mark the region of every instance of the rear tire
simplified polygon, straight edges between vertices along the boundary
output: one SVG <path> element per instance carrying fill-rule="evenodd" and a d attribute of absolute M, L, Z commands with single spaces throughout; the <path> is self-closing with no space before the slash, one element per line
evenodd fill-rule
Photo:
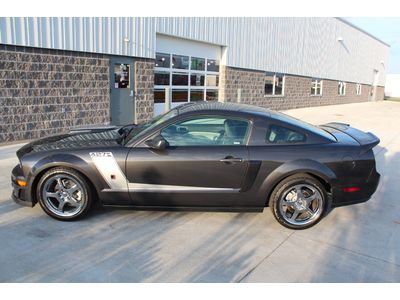
<path fill-rule="evenodd" d="M 93 194 L 90 185 L 85 177 L 76 171 L 68 168 L 57 167 L 49 170 L 43 175 L 38 183 L 36 191 L 36 196 L 41 207 L 51 217 L 62 221 L 76 220 L 86 215 L 90 208 L 93 201 Z"/>
<path fill-rule="evenodd" d="M 323 218 L 329 206 L 327 193 L 323 185 L 315 178 L 306 174 L 295 174 L 284 179 L 276 186 L 271 195 L 269 203 L 273 214 L 277 221 L 284 226 L 291 229 L 305 229 L 315 225 Z"/>

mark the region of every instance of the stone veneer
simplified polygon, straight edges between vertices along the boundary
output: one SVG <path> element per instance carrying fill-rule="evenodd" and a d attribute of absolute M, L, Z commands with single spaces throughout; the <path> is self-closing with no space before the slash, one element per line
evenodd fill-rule
<path fill-rule="evenodd" d="M 238 89 L 241 88 L 241 102 L 278 110 L 306 107 L 361 102 L 369 101 L 370 85 L 362 85 L 362 90 L 361 95 L 356 95 L 356 83 L 346 82 L 346 94 L 342 96 L 338 95 L 338 81 L 323 79 L 322 95 L 316 96 L 310 94 L 311 88 L 311 78 L 291 75 L 286 75 L 285 79 L 284 96 L 264 96 L 265 72 L 259 71 L 240 69 L 224 66 L 220 66 L 220 86 L 219 95 L 220 101 L 231 102 L 238 102 Z M 378 87 L 376 100 L 383 100 L 383 87 Z"/>
<path fill-rule="evenodd" d="M 0 143 L 10 141 L 32 139 L 68 131 L 70 127 L 91 124 L 109 124 L 110 116 L 109 69 L 109 60 L 105 55 L 96 54 L 21 47 L 16 46 L 0 45 Z"/>
<path fill-rule="evenodd" d="M 97 124 L 108 124 L 110 120 L 109 65 L 109 57 L 101 54 L 86 53 L 4 45 L 0 45 L 0 143 L 5 142 L 38 138 L 54 134 L 66 132 L 73 126 Z M 236 102 L 238 97 L 238 89 L 241 88 L 241 102 L 279 110 L 293 108 L 369 101 L 371 86 L 363 85 L 361 95 L 356 95 L 356 84 L 347 82 L 346 95 L 340 97 L 337 93 L 338 82 L 324 79 L 322 96 L 310 96 L 311 78 L 291 75 L 285 75 L 285 96 L 264 96 L 265 72 L 220 66 L 220 84 L 219 95 L 220 101 Z M 137 123 L 153 118 L 154 104 L 154 59 L 132 58 L 134 62 L 135 76 L 135 103 Z M 381 101 L 384 96 L 384 87 L 377 87 L 376 98 Z"/>
<path fill-rule="evenodd" d="M 154 68 L 155 64 L 153 60 L 139 59 L 141 60 L 135 60 L 135 96 L 136 118 L 136 123 L 149 120 L 154 117 Z"/>

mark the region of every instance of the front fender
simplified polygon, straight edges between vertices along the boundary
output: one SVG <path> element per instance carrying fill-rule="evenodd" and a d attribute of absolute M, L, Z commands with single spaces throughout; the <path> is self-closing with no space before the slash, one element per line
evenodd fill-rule
<path fill-rule="evenodd" d="M 330 185 L 334 184 L 337 179 L 336 174 L 329 168 L 325 165 L 319 162 L 313 160 L 307 159 L 301 159 L 288 162 L 281 165 L 275 169 L 266 177 L 261 185 L 260 190 L 258 196 L 264 199 L 268 205 L 270 195 L 273 190 L 280 181 L 289 176 L 299 173 L 307 173 L 318 177 L 322 179 Z M 266 200 L 265 197 L 269 197 Z"/>
<path fill-rule="evenodd" d="M 90 163 L 79 157 L 72 154 L 64 154 L 55 154 L 44 157 L 40 159 L 33 165 L 28 174 L 28 187 L 32 201 L 32 202 L 36 202 L 35 197 L 35 188 L 38 181 L 41 175 L 44 171 L 54 167 L 64 167 L 73 169 L 81 173 L 85 176 L 91 181 L 97 192 L 106 186 L 106 184 L 101 176 L 94 176 L 97 171 Z"/>

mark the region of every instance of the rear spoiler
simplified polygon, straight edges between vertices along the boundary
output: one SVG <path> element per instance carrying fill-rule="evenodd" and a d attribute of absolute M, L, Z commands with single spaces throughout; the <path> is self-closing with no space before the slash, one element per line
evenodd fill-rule
<path fill-rule="evenodd" d="M 380 143 L 380 139 L 377 136 L 370 132 L 364 132 L 360 130 L 350 126 L 349 124 L 335 122 L 331 122 L 320 126 L 325 127 L 326 127 L 335 129 L 348 135 L 358 142 L 362 148 L 364 153 L 365 152 L 369 150 L 373 148 Z"/>

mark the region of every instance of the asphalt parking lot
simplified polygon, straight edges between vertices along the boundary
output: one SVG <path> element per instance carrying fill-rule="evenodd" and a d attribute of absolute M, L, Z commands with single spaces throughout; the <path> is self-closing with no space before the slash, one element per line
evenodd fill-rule
<path fill-rule="evenodd" d="M 293 231 L 280 226 L 274 219 L 268 208 L 262 213 L 167 212 L 136 211 L 125 209 L 96 209 L 86 218 L 77 222 L 62 222 L 54 220 L 44 214 L 39 206 L 32 208 L 21 207 L 11 200 L 10 173 L 17 161 L 15 152 L 21 145 L 0 146 L 0 282 L 400 282 L 400 102 L 377 102 L 308 108 L 287 111 L 286 113 L 315 124 L 337 121 L 348 123 L 365 131 L 371 131 L 381 138 L 381 144 L 375 148 L 378 170 L 382 175 L 379 187 L 372 199 L 366 203 L 335 209 L 315 227 L 301 231 Z"/>

